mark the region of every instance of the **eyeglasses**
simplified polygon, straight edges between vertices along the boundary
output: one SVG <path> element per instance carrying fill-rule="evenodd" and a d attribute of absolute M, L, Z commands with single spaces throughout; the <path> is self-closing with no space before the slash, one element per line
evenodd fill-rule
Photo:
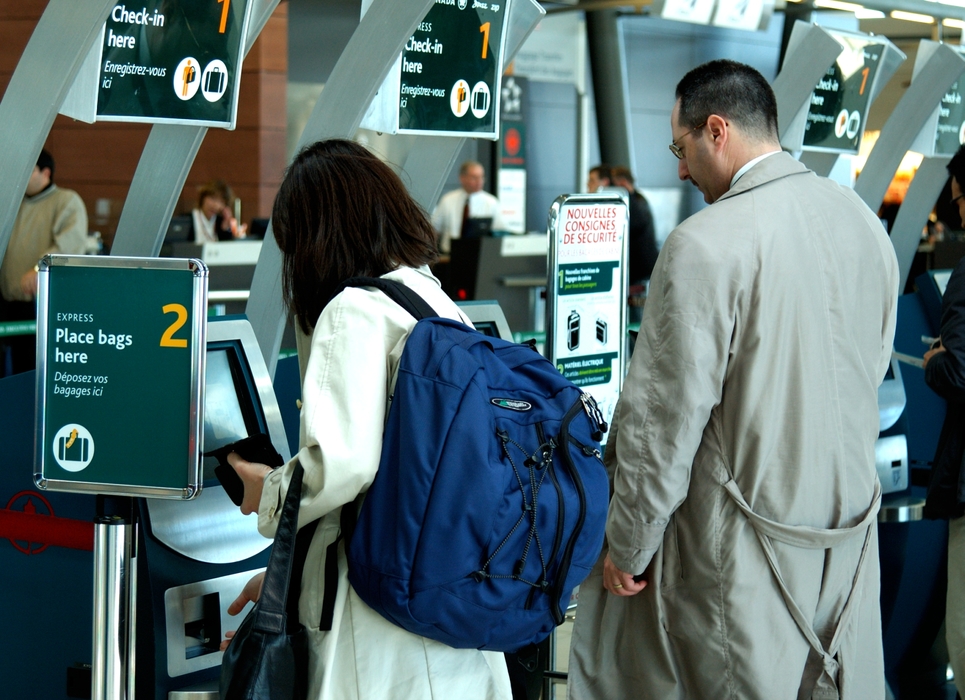
<path fill-rule="evenodd" d="M 952 198 L 949 203 L 953 205 L 957 203 L 961 199 L 965 198 L 965 193 L 964 193 Z"/>
<path fill-rule="evenodd" d="M 669 149 L 677 159 L 682 159 L 684 155 L 681 147 L 676 144 L 689 134 L 696 132 L 703 128 L 707 124 L 707 120 L 703 123 L 687 132 L 676 139 L 669 145 Z"/>

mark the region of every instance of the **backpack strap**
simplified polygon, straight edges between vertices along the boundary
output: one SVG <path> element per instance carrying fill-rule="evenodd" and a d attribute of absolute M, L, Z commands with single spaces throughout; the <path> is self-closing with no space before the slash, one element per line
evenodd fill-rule
<path fill-rule="evenodd" d="M 347 279 L 336 289 L 335 295 L 349 287 L 372 287 L 377 288 L 418 320 L 431 317 L 438 317 L 439 315 L 424 299 L 410 288 L 399 282 L 390 279 L 360 276 Z"/>

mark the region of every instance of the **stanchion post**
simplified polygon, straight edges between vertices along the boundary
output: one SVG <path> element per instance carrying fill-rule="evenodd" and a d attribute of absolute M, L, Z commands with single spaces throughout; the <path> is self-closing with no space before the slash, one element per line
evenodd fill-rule
<path fill-rule="evenodd" d="M 133 498 L 118 499 L 125 505 L 126 514 L 107 514 L 104 496 L 98 496 L 94 535 L 92 700 L 134 700 L 134 653 L 136 574 L 134 568 L 135 526 L 133 514 Z"/>

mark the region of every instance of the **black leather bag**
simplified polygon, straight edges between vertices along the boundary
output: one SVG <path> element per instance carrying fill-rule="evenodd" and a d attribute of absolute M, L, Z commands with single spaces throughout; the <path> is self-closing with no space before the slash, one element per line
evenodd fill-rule
<path fill-rule="evenodd" d="M 224 653 L 221 670 L 220 687 L 220 700 L 305 700 L 307 692 L 307 663 L 308 643 L 306 630 L 297 621 L 297 587 L 292 598 L 296 605 L 289 607 L 288 594 L 290 581 L 299 582 L 304 556 L 296 555 L 296 531 L 303 472 L 301 465 L 296 464 L 287 493 L 266 571 L 260 599 L 244 620 Z M 307 527 L 299 535 L 299 546 L 310 540 L 315 527 Z M 293 565 L 300 570 L 292 577 Z"/>

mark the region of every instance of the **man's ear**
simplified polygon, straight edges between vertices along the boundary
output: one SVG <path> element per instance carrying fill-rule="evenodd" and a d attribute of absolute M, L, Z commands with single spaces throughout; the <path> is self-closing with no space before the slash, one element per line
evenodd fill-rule
<path fill-rule="evenodd" d="M 729 139 L 730 126 L 728 121 L 719 115 L 713 114 L 707 118 L 706 128 L 714 140 L 715 148 L 719 149 L 726 145 Z"/>

